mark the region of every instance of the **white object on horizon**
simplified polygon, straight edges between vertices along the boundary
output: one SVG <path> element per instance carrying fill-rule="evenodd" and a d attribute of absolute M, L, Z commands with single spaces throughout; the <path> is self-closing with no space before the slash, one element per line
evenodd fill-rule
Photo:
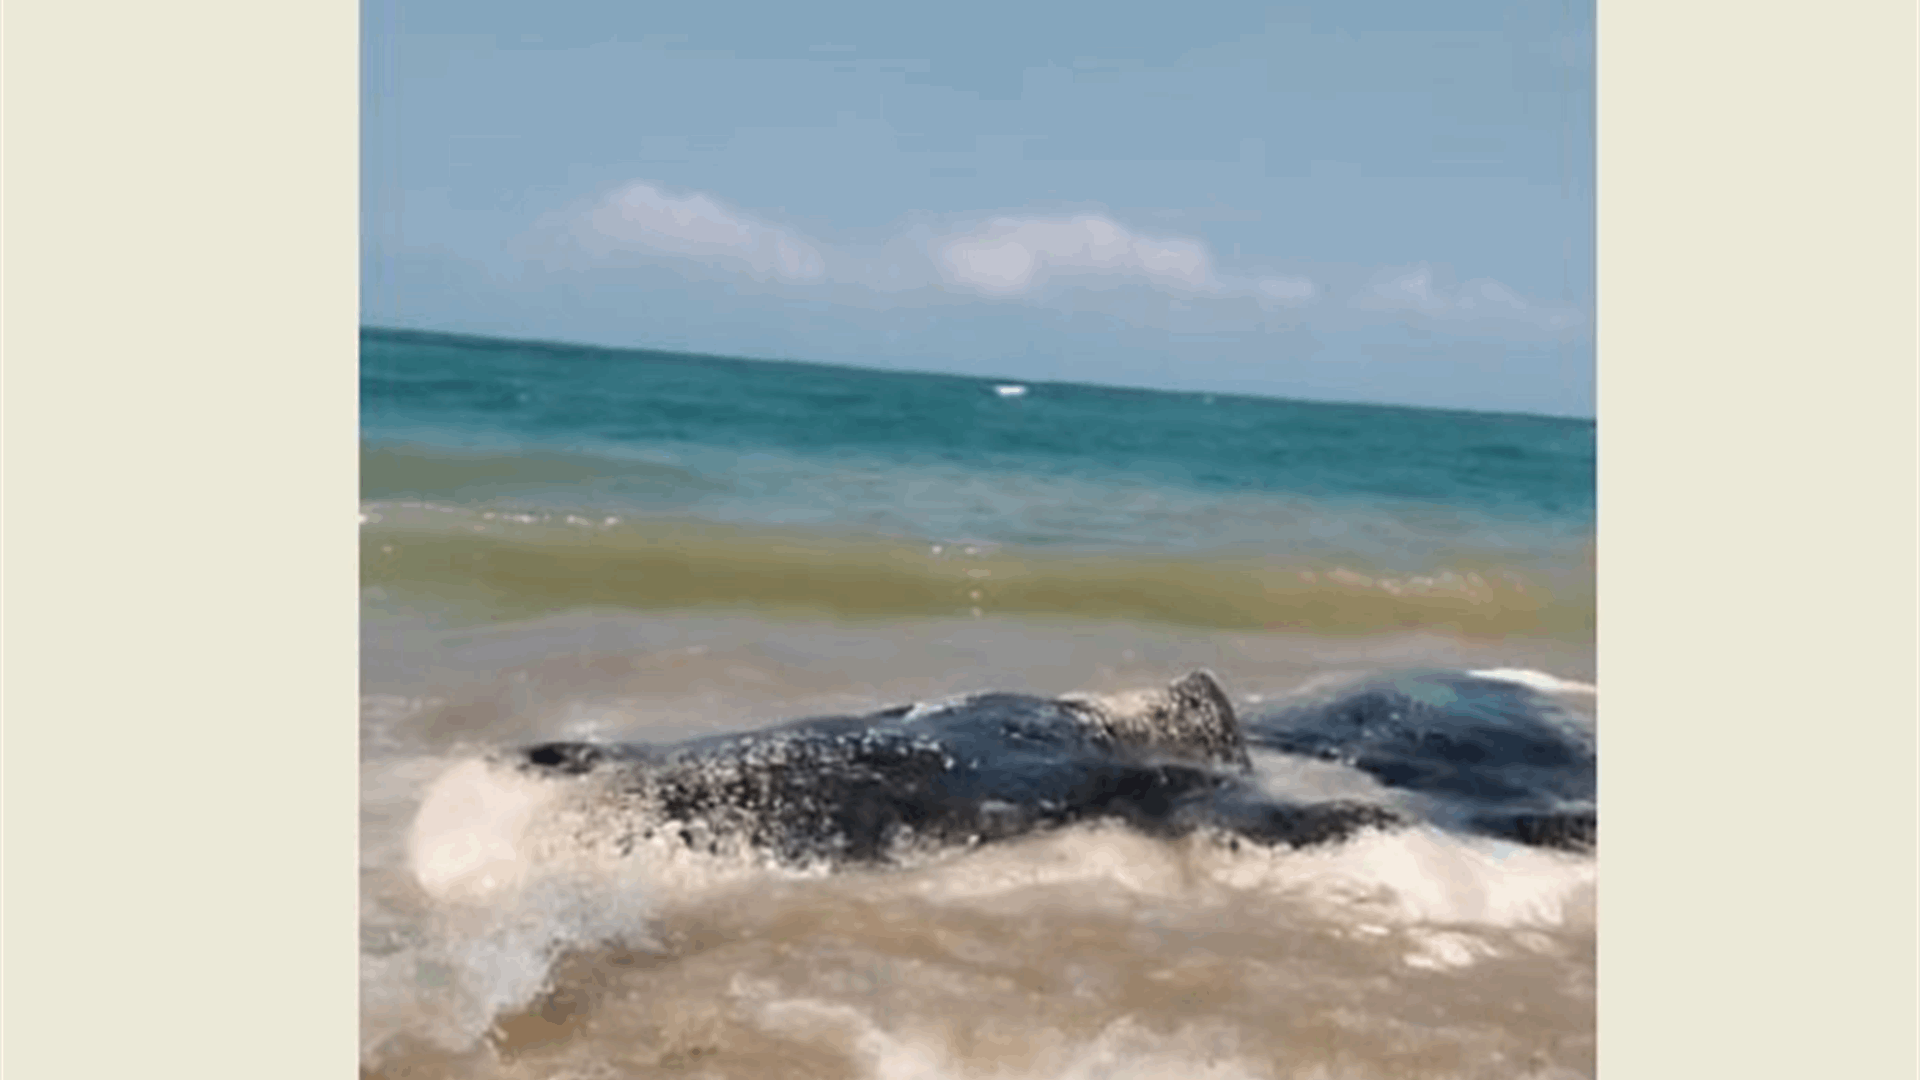
<path fill-rule="evenodd" d="M 1016 397 L 1026 395 L 1027 389 L 1024 385 L 1016 384 L 1003 384 L 994 386 L 995 392 L 1002 397 Z"/>

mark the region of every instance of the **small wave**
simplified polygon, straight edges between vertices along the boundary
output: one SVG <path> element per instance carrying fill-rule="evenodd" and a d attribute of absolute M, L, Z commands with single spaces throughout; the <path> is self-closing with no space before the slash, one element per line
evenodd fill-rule
<path fill-rule="evenodd" d="M 1529 847 L 1486 838 L 1464 836 L 1425 827 L 1391 832 L 1366 833 L 1345 844 L 1325 849 L 1278 850 L 1246 849 L 1212 861 L 1210 873 L 1232 887 L 1298 897 L 1329 917 L 1375 924 L 1450 926 L 1473 925 L 1504 929 L 1591 925 L 1597 864 L 1592 857 Z"/>
<path fill-rule="evenodd" d="M 778 1036 L 844 1052 L 850 1049 L 862 1077 L 881 1080 L 959 1080 L 980 1075 L 977 1066 L 955 1055 L 944 1033 L 936 1027 L 925 1031 L 890 1031 L 878 1024 L 870 1011 L 839 1002 L 780 995 L 777 988 L 742 979 L 732 987 L 732 996 L 750 1007 L 757 1025 Z M 1108 1024 L 1088 1041 L 1044 1051 L 1026 1068 L 994 1070 L 1002 1080 L 1045 1077 L 1049 1080 L 1189 1080 L 1250 1080 L 1274 1076 L 1268 1064 L 1254 1057 L 1222 1052 L 1236 1041 L 1230 1028 L 1217 1024 L 1187 1024 L 1171 1033 L 1157 1033 L 1127 1017 Z"/>
<path fill-rule="evenodd" d="M 1532 635 L 1581 642 L 1592 640 L 1592 592 L 1586 581 L 1469 560 L 1411 575 L 1251 549 L 1189 555 L 1068 554 L 1034 547 L 925 543 L 885 536 L 745 528 L 679 519 L 476 510 L 422 502 L 373 502 L 362 506 L 362 585 L 369 589 L 471 609 L 473 621 L 539 616 L 589 608 L 644 610 L 743 608 L 861 618 L 1007 615 L 1169 624 L 1211 629 L 1301 631 L 1342 634 L 1426 628 L 1478 636 Z"/>

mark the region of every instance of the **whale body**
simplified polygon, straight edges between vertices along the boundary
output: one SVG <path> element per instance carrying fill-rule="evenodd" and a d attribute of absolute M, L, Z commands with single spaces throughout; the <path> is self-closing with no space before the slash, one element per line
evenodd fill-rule
<path fill-rule="evenodd" d="M 1081 822 L 1111 821 L 1152 836 L 1174 838 L 1205 830 L 1232 844 L 1299 847 L 1340 842 L 1363 830 L 1405 828 L 1420 821 L 1404 809 L 1351 799 L 1300 801 L 1276 796 L 1255 782 L 1248 747 L 1342 763 L 1430 799 L 1435 823 L 1538 845 L 1582 849 L 1594 844 L 1591 746 L 1576 729 L 1557 723 L 1546 699 L 1521 686 L 1462 676 L 1369 685 L 1327 701 L 1304 704 L 1243 724 L 1216 678 L 1198 670 L 1156 691 L 1109 697 L 989 693 L 854 716 L 814 717 L 752 732 L 708 737 L 668 746 L 572 741 L 519 747 L 454 770 L 429 795 L 415 824 L 412 857 L 420 882 L 435 893 L 485 892 L 515 879 L 529 863 L 584 852 L 619 860 L 659 846 L 802 869 L 892 865 L 935 852 L 1007 840 Z"/>

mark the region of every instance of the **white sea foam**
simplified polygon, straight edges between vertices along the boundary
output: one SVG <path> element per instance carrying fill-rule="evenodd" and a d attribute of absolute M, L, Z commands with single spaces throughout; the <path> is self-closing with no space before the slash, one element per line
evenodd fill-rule
<path fill-rule="evenodd" d="M 1407 937 L 1414 948 L 1401 958 L 1407 966 L 1433 971 L 1455 970 L 1470 967 L 1482 959 L 1501 956 L 1502 950 L 1478 935 L 1456 931 L 1415 928 L 1407 932 Z"/>
<path fill-rule="evenodd" d="M 1296 850 L 1247 848 L 1210 859 L 1208 869 L 1215 879 L 1234 888 L 1298 897 L 1329 916 L 1344 919 L 1360 918 L 1372 923 L 1554 928 L 1591 923 L 1597 864 L 1589 857 L 1525 847 L 1489 838 L 1457 836 L 1427 826 L 1387 832 L 1366 832 L 1344 844 Z"/>
<path fill-rule="evenodd" d="M 532 869 L 531 828 L 555 797 L 556 787 L 477 760 L 456 765 L 429 788 L 408 839 L 408 857 L 416 879 L 428 893 L 443 901 L 481 901 L 522 884 Z"/>
<path fill-rule="evenodd" d="M 1044 1077 L 1053 1080 L 1158 1080 L 1164 1078 L 1223 1080 L 1272 1076 L 1271 1064 L 1239 1056 L 1231 1029 L 1189 1024 L 1167 1035 L 1157 1033 L 1124 1016 L 1106 1026 L 1091 1040 L 1075 1044 L 1060 1040 L 1041 1050 L 1028 1068 L 994 1069 L 996 1080 Z M 938 1030 L 887 1030 L 867 1011 L 847 1004 L 808 997 L 781 997 L 775 988 L 761 981 L 740 979 L 731 987 L 732 997 L 748 1006 L 761 1029 L 782 1037 L 851 1053 L 862 1076 L 878 1080 L 943 1080 L 982 1076 L 981 1071 L 956 1057 Z"/>
<path fill-rule="evenodd" d="M 1298 850 L 1241 845 L 1236 849 L 1207 835 L 1172 844 L 1148 838 L 1116 825 L 1092 825 L 1045 837 L 978 850 L 920 872 L 900 886 L 924 899 L 947 904 L 1025 903 L 1043 894 L 1068 895 L 1091 910 L 1126 897 L 1206 904 L 1237 894 L 1298 901 L 1341 925 L 1518 928 L 1557 929 L 1591 923 L 1597 866 L 1591 858 L 1421 828 L 1364 833 L 1346 843 Z M 1458 953 L 1452 946 L 1435 946 L 1442 958 Z"/>
<path fill-rule="evenodd" d="M 1597 695 L 1596 685 L 1559 678 L 1550 674 L 1529 669 L 1511 668 L 1496 668 L 1467 672 L 1473 677 L 1510 682 L 1548 693 Z"/>

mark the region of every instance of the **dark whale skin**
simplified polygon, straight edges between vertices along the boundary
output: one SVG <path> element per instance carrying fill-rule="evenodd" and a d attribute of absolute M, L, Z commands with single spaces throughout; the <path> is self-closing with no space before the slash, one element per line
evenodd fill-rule
<path fill-rule="evenodd" d="M 748 733 L 709 737 L 669 746 L 559 742 L 523 748 L 509 759 L 517 768 L 547 777 L 601 784 L 604 798 L 632 811 L 613 818 L 633 823 L 615 844 L 624 853 L 661 833 L 696 848 L 735 840 L 786 864 L 871 865 L 895 861 L 908 851 L 970 846 L 1028 835 L 1079 822 L 1114 821 L 1150 836 L 1173 838 L 1208 829 L 1236 843 L 1294 847 L 1335 843 L 1364 830 L 1407 827 L 1415 819 L 1385 806 L 1342 800 L 1302 803 L 1277 800 L 1252 784 L 1248 745 L 1354 765 L 1388 785 L 1438 796 L 1454 813 L 1441 823 L 1539 846 L 1582 849 L 1594 844 L 1591 749 L 1546 720 L 1540 704 L 1482 680 L 1366 686 L 1336 699 L 1275 714 L 1244 727 L 1218 681 L 1197 671 L 1124 709 L 1092 699 L 986 693 L 938 705 L 901 706 L 862 716 L 818 716 Z"/>
<path fill-rule="evenodd" d="M 1325 700 L 1293 704 L 1247 722 L 1245 732 L 1251 746 L 1341 763 L 1365 771 L 1387 786 L 1421 793 L 1431 800 L 1443 823 L 1536 846 L 1583 851 L 1597 846 L 1597 754 L 1591 731 L 1547 696 L 1517 683 L 1454 672 L 1421 672 L 1376 679 Z"/>

